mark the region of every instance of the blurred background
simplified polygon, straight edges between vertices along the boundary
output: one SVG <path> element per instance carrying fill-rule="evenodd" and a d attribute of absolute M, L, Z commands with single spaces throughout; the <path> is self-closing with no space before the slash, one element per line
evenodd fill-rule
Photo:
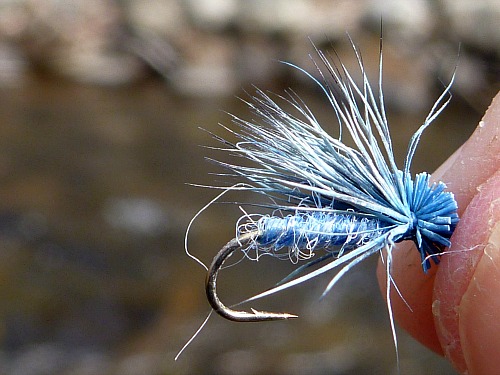
<path fill-rule="evenodd" d="M 469 137 L 499 87 L 500 3 L 494 0 L 376 1 L 277 0 L 273 1 L 209 0 L 0 0 L 0 374 L 32 375 L 53 374 L 91 375 L 115 374 L 395 374 L 396 360 L 385 304 L 377 291 L 373 258 L 344 278 L 322 302 L 318 299 L 329 278 L 318 279 L 252 306 L 297 313 L 302 318 L 288 322 L 236 324 L 214 316 L 176 363 L 173 358 L 206 317 L 209 308 L 204 296 L 204 270 L 183 253 L 185 227 L 196 212 L 216 195 L 216 190 L 193 187 L 185 183 L 212 184 L 222 181 L 207 172 L 222 172 L 203 157 L 227 157 L 199 145 L 217 145 L 200 127 L 227 136 L 218 123 L 232 125 L 226 111 L 248 119 L 252 116 L 238 98 L 256 86 L 279 93 L 289 87 L 297 91 L 333 135 L 337 126 L 334 114 L 322 94 L 304 75 L 276 61 L 285 60 L 314 71 L 309 55 L 313 52 L 311 41 L 325 50 L 335 49 L 349 68 L 357 69 L 346 31 L 360 47 L 367 70 L 376 83 L 381 16 L 384 24 L 384 91 L 398 161 L 405 153 L 409 137 L 421 123 L 459 61 L 452 103 L 424 135 L 412 171 L 432 171 Z M 294 267 L 272 258 L 256 263 L 244 261 L 222 273 L 220 291 L 227 303 L 237 302 L 276 283 Z M 234 234 L 234 225 L 241 213 L 235 205 L 214 205 L 196 220 L 188 240 L 191 252 L 207 263 Z M 402 374 L 454 374 L 447 362 L 398 330 Z"/>

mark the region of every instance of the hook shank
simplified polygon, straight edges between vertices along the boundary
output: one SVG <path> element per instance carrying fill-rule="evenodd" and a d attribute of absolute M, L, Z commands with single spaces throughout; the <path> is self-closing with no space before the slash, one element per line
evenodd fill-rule
<path fill-rule="evenodd" d="M 206 285 L 206 292 L 207 298 L 214 311 L 226 319 L 238 322 L 256 322 L 276 320 L 281 320 L 298 317 L 296 315 L 285 313 L 276 313 L 263 311 L 259 311 L 252 309 L 251 313 L 244 311 L 234 310 L 224 305 L 218 297 L 216 290 L 216 284 L 218 273 L 226 259 L 235 251 L 241 248 L 241 246 L 251 241 L 257 236 L 257 231 L 247 233 L 239 238 L 235 238 L 228 242 L 218 253 L 214 258 L 207 272 Z"/>

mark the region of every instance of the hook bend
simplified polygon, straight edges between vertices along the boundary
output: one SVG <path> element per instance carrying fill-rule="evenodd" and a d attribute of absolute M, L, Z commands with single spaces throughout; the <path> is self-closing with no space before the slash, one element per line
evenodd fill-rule
<path fill-rule="evenodd" d="M 216 284 L 218 273 L 226 259 L 235 251 L 241 248 L 242 244 L 246 244 L 254 239 L 259 234 L 256 231 L 245 234 L 228 242 L 218 253 L 214 258 L 208 270 L 206 280 L 206 292 L 207 298 L 214 311 L 226 319 L 238 322 L 256 322 L 278 320 L 282 320 L 299 317 L 296 315 L 285 313 L 278 313 L 263 311 L 258 311 L 253 308 L 251 313 L 246 311 L 234 310 L 224 305 L 218 297 L 216 290 Z"/>

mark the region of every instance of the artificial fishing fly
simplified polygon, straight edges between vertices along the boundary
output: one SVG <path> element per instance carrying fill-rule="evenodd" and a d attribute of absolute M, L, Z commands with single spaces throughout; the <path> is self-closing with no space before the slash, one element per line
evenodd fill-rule
<path fill-rule="evenodd" d="M 455 75 L 434 104 L 425 120 L 409 141 L 408 151 L 401 170 L 395 162 L 382 91 L 382 41 L 380 47 L 378 86 L 375 92 L 370 84 L 358 49 L 351 41 L 362 79 L 358 84 L 342 62 L 335 63 L 321 50 L 315 49 L 321 64 L 316 66 L 320 79 L 291 63 L 286 64 L 304 73 L 318 85 L 328 100 L 338 121 L 340 134 L 346 129 L 354 145 L 350 146 L 325 132 L 306 104 L 291 90 L 284 96 L 273 96 L 258 89 L 247 103 L 257 117 L 258 121 L 249 121 L 233 116 L 233 122 L 240 130 L 228 130 L 239 140 L 234 144 L 216 136 L 224 145 L 222 149 L 252 162 L 253 167 L 219 162 L 233 176 L 245 182 L 220 189 L 253 191 L 269 198 L 270 214 L 244 214 L 237 222 L 236 237 L 220 250 L 207 270 L 206 293 L 213 310 L 227 319 L 244 322 L 286 319 L 296 317 L 292 314 L 251 310 L 250 312 L 234 310 L 221 303 L 216 292 L 217 275 L 225 260 L 236 251 L 241 250 L 249 259 L 258 259 L 262 254 L 289 259 L 293 262 L 308 261 L 274 287 L 245 301 L 251 301 L 297 285 L 338 267 L 342 267 L 325 288 L 323 295 L 327 293 L 342 276 L 360 262 L 383 249 L 387 251 L 387 298 L 394 340 L 396 341 L 394 323 L 390 306 L 391 270 L 391 254 L 394 244 L 406 240 L 413 241 L 421 256 L 423 273 L 431 266 L 430 260 L 437 264 L 444 249 L 450 246 L 450 238 L 458 222 L 457 205 L 453 195 L 442 182 L 430 183 L 430 175 L 426 172 L 412 176 L 410 172 L 413 157 L 423 132 L 445 108 L 451 99 L 450 89 Z M 319 249 L 325 249 L 324 255 L 315 257 Z M 284 107 L 293 109 L 293 114 Z"/>

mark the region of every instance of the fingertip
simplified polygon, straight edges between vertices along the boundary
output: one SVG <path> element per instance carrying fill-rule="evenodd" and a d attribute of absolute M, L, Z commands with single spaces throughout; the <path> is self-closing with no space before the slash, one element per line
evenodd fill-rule
<path fill-rule="evenodd" d="M 498 319 L 498 313 L 500 309 L 500 223 L 497 223 L 484 250 L 484 254 L 478 264 L 471 283 L 463 297 L 460 306 L 460 334 L 465 360 L 469 374 L 482 374 L 495 373 L 500 368 L 500 360 L 498 356 L 498 349 L 500 345 L 500 323 Z"/>
<path fill-rule="evenodd" d="M 497 343 L 490 348 L 498 348 L 500 341 L 500 324 L 496 322 L 500 304 L 500 253 L 492 250 L 500 241 L 497 233 L 500 229 L 498 222 L 500 218 L 500 172 L 498 172 L 478 189 L 478 193 L 472 200 L 464 213 L 452 239 L 452 246 L 443 258 L 435 279 L 433 302 L 433 309 L 436 331 L 445 355 L 459 372 L 473 374 L 490 373 L 483 371 L 489 363 L 485 357 L 494 361 L 495 369 L 500 366 L 500 357 L 490 356 L 491 352 L 485 349 L 484 344 L 490 345 L 490 341 Z M 491 254 L 485 257 L 487 248 Z M 491 242 L 494 244 L 484 247 Z"/>

